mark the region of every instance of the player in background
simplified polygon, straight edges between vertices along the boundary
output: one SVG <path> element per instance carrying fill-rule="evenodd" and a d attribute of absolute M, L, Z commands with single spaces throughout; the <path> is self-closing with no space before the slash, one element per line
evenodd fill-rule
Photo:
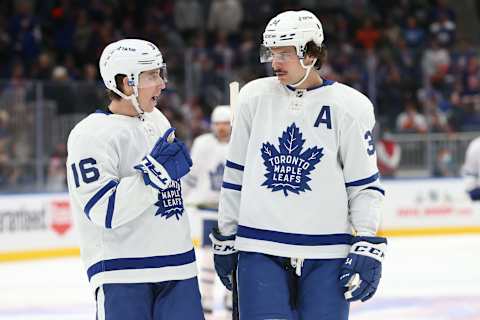
<path fill-rule="evenodd" d="M 67 164 L 69 193 L 80 238 L 81 256 L 96 299 L 97 319 L 113 319 L 118 320 L 203 319 L 194 250 L 191 239 L 188 219 L 184 213 L 180 179 L 189 172 L 192 162 L 185 145 L 174 137 L 173 131 L 168 120 L 155 106 L 165 84 L 165 65 L 159 49 L 153 43 L 137 39 L 125 39 L 110 44 L 103 50 L 99 63 L 101 76 L 108 90 L 111 102 L 106 109 L 91 114 L 76 125 L 69 135 Z"/>
<path fill-rule="evenodd" d="M 348 318 L 350 301 L 366 301 L 375 294 L 381 275 L 381 266 L 387 242 L 385 238 L 376 236 L 384 193 L 380 184 L 372 131 L 375 124 L 374 109 L 368 98 L 351 87 L 322 78 L 318 72 L 325 58 L 324 38 L 321 23 L 310 11 L 287 11 L 273 18 L 268 24 L 263 35 L 262 62 L 270 62 L 276 76 L 254 80 L 241 89 L 234 118 L 231 140 L 220 198 L 218 229 L 211 233 L 215 258 L 215 268 L 222 281 L 228 288 L 232 288 L 232 276 L 237 262 L 239 314 L 241 320 L 273 319 L 344 320 Z"/>
<path fill-rule="evenodd" d="M 231 298 L 227 291 L 221 284 L 215 273 L 213 263 L 213 255 L 211 247 L 211 242 L 208 236 L 213 227 L 217 226 L 219 196 L 222 183 L 231 130 L 231 113 L 230 106 L 220 105 L 215 108 L 211 115 L 211 132 L 199 136 L 194 140 L 191 151 L 193 165 L 189 174 L 182 178 L 185 201 L 192 228 L 192 235 L 199 246 L 197 253 L 200 270 L 200 288 L 202 296 L 202 304 L 205 312 L 212 313 L 214 308 L 216 297 L 221 297 L 227 309 L 231 307 Z"/>
<path fill-rule="evenodd" d="M 465 186 L 466 191 L 472 200 L 476 201 L 480 200 L 480 136 L 471 141 L 466 151 L 465 158 L 465 162 L 462 168 L 462 174 Z"/>

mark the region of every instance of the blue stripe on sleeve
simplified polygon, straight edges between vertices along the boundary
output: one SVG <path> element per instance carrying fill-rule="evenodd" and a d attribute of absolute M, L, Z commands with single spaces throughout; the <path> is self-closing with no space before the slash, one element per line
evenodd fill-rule
<path fill-rule="evenodd" d="M 184 253 L 170 255 L 133 258 L 121 258 L 98 261 L 87 269 L 87 273 L 89 280 L 95 275 L 102 272 L 121 270 L 143 269 L 154 268 L 158 268 L 178 266 L 189 264 L 195 262 L 195 254 L 193 249 Z"/>
<path fill-rule="evenodd" d="M 328 245 L 350 245 L 354 237 L 350 234 L 331 234 L 313 235 L 290 233 L 269 230 L 265 230 L 239 225 L 237 232 L 237 237 L 240 237 L 258 240 L 262 240 L 293 245 L 313 246 Z"/>
<path fill-rule="evenodd" d="M 243 171 L 244 171 L 244 166 L 241 165 L 230 161 L 228 159 L 226 162 L 226 167 L 227 167 L 238 170 Z"/>
<path fill-rule="evenodd" d="M 346 183 L 346 187 L 360 186 L 368 184 L 375 181 L 379 178 L 379 174 L 378 172 L 373 175 L 367 178 L 354 181 Z"/>
<path fill-rule="evenodd" d="M 380 192 L 384 197 L 385 195 L 385 191 L 382 189 L 377 187 L 372 186 L 365 188 L 368 189 L 374 190 Z"/>
<path fill-rule="evenodd" d="M 84 211 L 88 219 L 90 219 L 90 211 L 95 204 L 110 190 L 118 185 L 118 182 L 112 179 L 109 183 L 104 186 L 96 193 L 95 193 L 87 203 L 84 209 Z"/>
<path fill-rule="evenodd" d="M 239 191 L 241 191 L 242 187 L 241 185 L 234 184 L 226 182 L 223 182 L 222 185 L 223 188 L 228 189 Z"/>
<path fill-rule="evenodd" d="M 112 228 L 112 222 L 114 210 L 116 194 L 116 191 L 114 191 L 110 196 L 109 198 L 107 211 L 105 224 L 106 228 Z"/>

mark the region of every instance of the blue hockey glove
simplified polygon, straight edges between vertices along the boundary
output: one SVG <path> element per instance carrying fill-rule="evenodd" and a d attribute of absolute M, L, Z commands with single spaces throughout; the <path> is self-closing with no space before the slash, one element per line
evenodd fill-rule
<path fill-rule="evenodd" d="M 480 200 L 480 188 L 478 187 L 468 191 L 468 193 L 472 201 L 476 201 Z"/>
<path fill-rule="evenodd" d="M 212 242 L 212 246 L 214 255 L 214 261 L 215 269 L 220 279 L 226 288 L 231 291 L 232 289 L 232 275 L 236 267 L 238 257 L 238 253 L 234 246 L 235 235 L 229 236 L 222 236 L 217 228 L 213 228 L 212 232 L 209 236 Z"/>
<path fill-rule="evenodd" d="M 382 267 L 382 262 L 386 251 L 387 239 L 380 237 L 355 237 L 350 252 L 341 268 L 339 280 L 341 285 L 347 288 L 344 294 L 346 300 L 350 302 L 360 300 L 365 301 L 371 298 L 376 291 L 381 277 Z"/>
<path fill-rule="evenodd" d="M 173 138 L 173 134 L 176 128 L 169 128 L 164 134 L 156 143 L 149 155 L 143 158 L 141 163 L 133 168 L 142 172 L 145 184 L 150 185 L 160 190 L 167 188 L 171 180 L 175 180 L 179 179 L 188 173 L 192 165 L 192 161 L 185 145 L 180 140 Z"/>

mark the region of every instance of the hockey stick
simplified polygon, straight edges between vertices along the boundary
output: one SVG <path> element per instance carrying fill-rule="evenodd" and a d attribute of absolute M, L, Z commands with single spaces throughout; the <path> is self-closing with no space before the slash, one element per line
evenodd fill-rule
<path fill-rule="evenodd" d="M 232 275 L 232 320 L 239 320 L 238 292 L 237 283 L 237 266 L 235 266 Z M 239 83 L 236 81 L 229 83 L 230 97 L 230 105 L 232 113 L 231 122 L 232 127 L 234 120 L 236 114 L 238 105 L 237 106 L 238 101 L 239 89 Z"/>
<path fill-rule="evenodd" d="M 232 273 L 232 320 L 239 320 L 239 307 L 238 302 L 239 304 L 238 297 L 238 292 L 237 271 L 237 266 L 236 264 Z"/>
<path fill-rule="evenodd" d="M 236 81 L 232 82 L 231 81 L 229 85 L 230 93 L 230 105 L 232 113 L 231 123 L 233 126 L 233 121 L 236 114 L 238 105 L 237 106 L 238 101 L 239 89 L 239 83 Z"/>

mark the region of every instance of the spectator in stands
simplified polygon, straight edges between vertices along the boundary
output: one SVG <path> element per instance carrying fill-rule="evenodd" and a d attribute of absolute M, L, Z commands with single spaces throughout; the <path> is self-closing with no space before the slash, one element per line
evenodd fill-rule
<path fill-rule="evenodd" d="M 5 85 L 0 95 L 0 100 L 1 104 L 5 107 L 10 106 L 17 108 L 21 108 L 25 105 L 25 101 L 28 91 L 30 87 L 29 81 L 25 77 L 25 69 L 21 61 L 17 60 L 12 64 L 11 69 L 10 79 Z"/>
<path fill-rule="evenodd" d="M 73 84 L 69 81 L 69 77 L 67 69 L 63 66 L 56 66 L 52 72 L 52 81 L 45 86 L 45 98 L 46 98 L 55 102 L 56 106 L 57 113 L 60 115 L 70 114 L 75 112 L 75 94 L 71 86 Z"/>
<path fill-rule="evenodd" d="M 433 177 L 447 177 L 455 175 L 455 171 L 453 159 L 451 151 L 446 147 L 441 147 L 437 153 L 435 162 L 433 170 Z"/>
<path fill-rule="evenodd" d="M 66 151 L 66 145 L 63 143 L 57 145 L 49 160 L 48 166 L 47 179 L 46 186 L 45 187 L 48 192 L 61 192 L 67 190 L 66 175 L 66 169 L 65 165 L 67 152 Z"/>
<path fill-rule="evenodd" d="M 441 46 L 449 47 L 452 46 L 455 40 L 456 26 L 455 22 L 449 19 L 448 14 L 444 12 L 440 12 L 438 18 L 430 24 L 430 32 L 435 40 L 436 39 Z"/>
<path fill-rule="evenodd" d="M 16 168 L 12 165 L 13 163 L 11 155 L 11 148 L 12 138 L 11 133 L 9 127 L 9 114 L 4 110 L 0 110 L 0 189 L 5 189 L 15 184 L 18 175 Z"/>
<path fill-rule="evenodd" d="M 33 8 L 34 2 L 26 0 L 19 0 L 14 3 L 15 10 L 14 14 L 10 17 L 8 28 L 8 32 L 11 40 L 12 51 L 19 55 L 23 60 L 23 62 L 29 66 L 35 61 L 40 51 L 41 39 L 42 35 L 41 28 L 38 17 L 33 12 Z"/>
<path fill-rule="evenodd" d="M 402 133 L 426 133 L 428 129 L 426 119 L 424 115 L 420 114 L 417 110 L 416 102 L 412 100 L 407 100 L 405 104 L 405 110 L 398 115 L 396 123 L 397 132 Z"/>
<path fill-rule="evenodd" d="M 99 106 L 105 105 L 106 101 L 103 85 L 98 81 L 97 67 L 92 64 L 85 64 L 83 71 L 83 80 L 79 82 L 75 89 L 76 95 L 76 104 L 75 111 L 81 113 L 88 113 L 93 111 L 99 108 Z"/>
<path fill-rule="evenodd" d="M 35 63 L 32 69 L 31 76 L 33 79 L 42 80 L 49 80 L 51 77 L 53 67 L 52 66 L 52 58 L 54 58 L 54 54 L 47 52 L 42 52 L 39 56 L 37 60 L 37 61 L 36 65 Z"/>
<path fill-rule="evenodd" d="M 243 8 L 239 0 L 213 0 L 210 9 L 208 17 L 208 31 L 215 31 L 217 30 L 225 32 L 229 35 L 239 33 L 240 25 L 243 19 Z"/>
<path fill-rule="evenodd" d="M 424 29 L 419 26 L 418 26 L 416 17 L 412 16 L 408 16 L 406 26 L 403 30 L 403 37 L 405 40 L 408 47 L 417 49 L 418 48 L 422 45 L 425 39 L 425 33 Z"/>
<path fill-rule="evenodd" d="M 73 48 L 77 61 L 84 63 L 88 62 L 86 56 L 90 39 L 93 33 L 93 28 L 92 24 L 94 23 L 90 18 L 89 14 L 87 9 L 83 8 L 77 12 L 76 17 L 76 25 L 75 30 L 73 36 Z"/>
<path fill-rule="evenodd" d="M 362 28 L 358 29 L 356 33 L 355 39 L 362 47 L 366 49 L 370 49 L 375 48 L 377 44 L 380 39 L 381 33 L 379 29 L 375 26 L 371 18 L 367 18 L 364 22 Z"/>
<path fill-rule="evenodd" d="M 450 63 L 450 55 L 447 49 L 440 46 L 436 39 L 432 39 L 428 48 L 424 51 L 422 59 L 422 69 L 424 77 L 424 86 L 429 87 L 434 80 L 439 81 L 445 76 L 448 70 Z"/>
<path fill-rule="evenodd" d="M 381 139 L 376 143 L 377 159 L 377 163 L 379 171 L 382 177 L 394 177 L 400 163 L 401 155 L 401 150 L 400 146 L 392 137 L 389 127 L 384 127 Z"/>
<path fill-rule="evenodd" d="M 189 39 L 194 33 L 199 31 L 204 28 L 204 23 L 203 8 L 198 0 L 176 0 L 174 3 L 174 16 L 175 26 L 180 33 L 181 33 L 185 40 Z"/>
<path fill-rule="evenodd" d="M 438 109 L 434 109 L 430 111 L 429 111 L 426 116 L 428 128 L 428 131 L 432 133 L 452 133 L 452 130 L 447 120 L 447 118 L 444 113 L 441 113 Z"/>

